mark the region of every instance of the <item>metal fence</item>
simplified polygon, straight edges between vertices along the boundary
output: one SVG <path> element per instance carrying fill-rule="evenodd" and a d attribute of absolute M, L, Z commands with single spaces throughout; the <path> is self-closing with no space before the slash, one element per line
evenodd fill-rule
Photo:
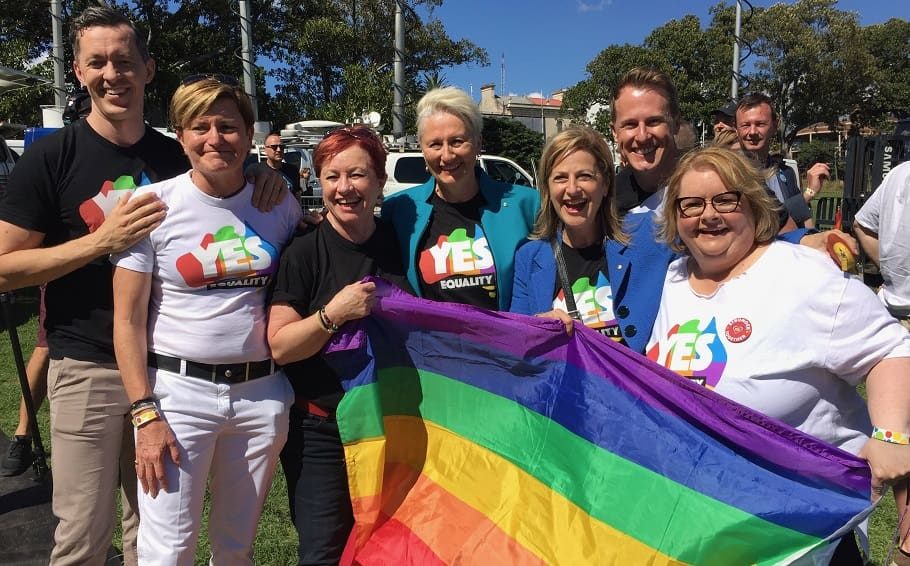
<path fill-rule="evenodd" d="M 865 201 L 865 197 L 826 197 L 817 199 L 815 207 L 815 216 L 816 224 L 819 229 L 829 229 L 834 227 L 837 222 L 838 211 L 840 211 L 841 230 L 848 233 L 852 231 L 854 217 Z"/>

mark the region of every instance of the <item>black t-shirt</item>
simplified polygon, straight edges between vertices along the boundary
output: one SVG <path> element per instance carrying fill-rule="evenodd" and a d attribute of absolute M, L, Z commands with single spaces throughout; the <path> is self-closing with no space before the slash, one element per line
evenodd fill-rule
<path fill-rule="evenodd" d="M 299 171 L 295 168 L 293 164 L 286 162 L 282 162 L 278 170 L 287 181 L 289 189 L 295 197 L 299 198 L 302 194 L 301 189 Z M 258 175 L 264 172 L 268 172 L 275 171 L 265 161 L 259 163 L 255 163 L 246 168 L 245 175 Z"/>
<path fill-rule="evenodd" d="M 566 265 L 567 273 L 577 308 L 582 321 L 586 326 L 619 343 L 623 343 L 621 331 L 613 311 L 612 289 L 608 280 L 606 260 L 603 245 L 597 244 L 584 248 L 576 249 L 562 243 L 562 250 Z M 569 312 L 557 272 L 555 284 L 553 307 Z"/>
<path fill-rule="evenodd" d="M 45 234 L 43 245 L 49 247 L 84 236 L 98 227 L 120 198 L 137 187 L 173 177 L 188 170 L 189 165 L 178 143 L 149 127 L 141 140 L 129 148 L 117 146 L 96 133 L 85 120 L 80 120 L 37 142 L 20 159 L 10 178 L 5 197 L 0 202 L 0 219 L 20 227 Z M 110 363 L 114 361 L 113 338 L 112 266 L 105 255 L 48 284 L 45 297 L 47 314 L 45 323 L 51 358 L 69 357 L 85 361 Z"/>
<path fill-rule="evenodd" d="M 430 221 L 418 247 L 418 278 L 423 296 L 433 300 L 469 304 L 492 310 L 498 309 L 496 272 L 493 257 L 481 224 L 481 207 L 486 203 L 480 193 L 469 201 L 462 203 L 448 203 L 434 193 L 431 202 L 433 210 Z"/>
<path fill-rule="evenodd" d="M 401 260 L 397 239 L 391 226 L 377 219 L 377 227 L 372 236 L 363 244 L 356 244 L 340 236 L 328 221 L 323 221 L 315 228 L 295 237 L 283 253 L 271 303 L 287 302 L 305 319 L 330 301 L 342 288 L 369 275 L 382 277 L 406 291 L 411 292 Z M 319 354 L 310 358 L 283 366 L 296 393 L 326 409 L 335 409 L 343 394 L 340 378 Z"/>

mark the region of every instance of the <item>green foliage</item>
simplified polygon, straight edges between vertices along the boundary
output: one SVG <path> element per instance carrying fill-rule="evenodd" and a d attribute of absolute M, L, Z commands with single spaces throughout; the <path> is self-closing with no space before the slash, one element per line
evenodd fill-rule
<path fill-rule="evenodd" d="M 254 79 L 261 120 L 270 120 L 274 127 L 304 118 L 321 118 L 348 121 L 370 109 L 381 113 L 384 124 L 391 124 L 393 40 L 395 0 L 309 0 L 305 2 L 273 2 L 269 0 L 253 0 L 250 7 L 255 57 L 266 57 L 278 66 L 273 70 L 257 69 Z M 158 65 L 155 79 L 147 86 L 146 119 L 154 125 L 165 125 L 170 97 L 185 76 L 196 73 L 227 73 L 242 78 L 241 28 L 236 3 L 219 0 L 113 0 L 108 2 L 126 12 L 148 38 L 149 48 Z M 467 63 L 489 65 L 486 52 L 468 40 L 451 38 L 433 12 L 443 0 L 410 0 L 404 12 L 406 24 L 406 118 L 410 116 L 409 127 L 413 131 L 413 107 L 419 97 L 421 84 L 445 67 Z M 46 0 L 11 2 L 0 13 L 0 64 L 51 76 L 50 66 L 30 70 L 27 63 L 47 53 L 52 41 Z M 40 112 L 37 105 L 54 103 L 49 88 L 7 94 L 0 101 L 0 120 L 7 117 L 22 123 L 37 123 Z M 91 0 L 63 0 L 65 34 L 67 25 Z M 66 55 L 69 83 L 74 83 L 71 70 L 72 53 L 67 44 Z M 267 74 L 276 81 L 274 94 L 265 92 Z"/>
<path fill-rule="evenodd" d="M 822 121 L 836 127 L 839 118 L 858 108 L 867 108 L 877 63 L 862 41 L 862 35 L 856 14 L 835 9 L 836 0 L 801 0 L 791 5 L 780 4 L 758 11 L 747 33 L 753 38 L 753 45 L 757 59 L 754 80 L 755 87 L 768 93 L 774 100 L 781 122 L 780 132 L 785 145 L 792 143 L 798 128 L 810 123 Z"/>
<path fill-rule="evenodd" d="M 891 115 L 904 116 L 910 107 L 910 22 L 894 18 L 883 24 L 861 27 L 856 14 L 836 9 L 836 0 L 799 0 L 793 3 L 778 3 L 766 9 L 757 8 L 752 16 L 744 18 L 742 36 L 754 51 L 749 57 L 756 71 L 740 80 L 739 94 L 759 90 L 771 96 L 781 117 L 781 143 L 786 148 L 791 144 L 799 128 L 817 121 L 837 125 L 839 118 L 852 114 L 859 125 L 883 126 Z M 652 66 L 667 72 L 677 87 L 683 117 L 695 125 L 710 119 L 711 111 L 729 101 L 735 11 L 729 0 L 725 0 L 711 8 L 711 22 L 704 28 L 697 17 L 690 15 L 655 28 L 641 45 L 609 45 L 587 65 L 587 77 L 567 91 L 564 100 L 567 115 L 577 120 L 589 121 L 601 132 L 609 135 L 609 114 L 606 110 L 588 117 L 589 110 L 596 103 L 608 108 L 612 90 L 625 72 L 636 66 Z"/>
<path fill-rule="evenodd" d="M 382 116 L 384 124 L 391 124 L 393 66 L 394 0 L 320 0 L 293 5 L 283 13 L 275 32 L 276 40 L 267 53 L 274 60 L 282 64 L 271 73 L 278 79 L 278 96 L 287 98 L 301 116 L 346 121 L 367 111 L 378 111 Z M 404 11 L 406 31 L 405 36 L 406 125 L 410 133 L 414 132 L 413 107 L 426 86 L 429 77 L 443 68 L 466 63 L 489 65 L 486 52 L 467 40 L 456 40 L 449 37 L 441 21 L 436 18 L 432 9 L 442 4 L 441 0 L 413 0 Z M 420 18 L 415 10 L 418 6 L 428 14 L 425 19 Z"/>
<path fill-rule="evenodd" d="M 838 151 L 837 144 L 834 142 L 819 140 L 813 140 L 813 141 L 800 144 L 798 153 L 796 158 L 800 171 L 804 174 L 814 164 L 819 162 L 833 164 L 837 158 Z M 832 175 L 835 170 L 832 169 Z"/>
<path fill-rule="evenodd" d="M 732 22 L 732 9 L 721 5 L 712 8 L 713 20 L 709 28 L 703 29 L 698 18 L 692 14 L 654 29 L 641 46 L 628 44 L 607 46 L 587 67 L 588 77 L 567 91 L 564 102 L 568 114 L 577 120 L 585 120 L 587 109 L 597 102 L 605 109 L 593 117 L 592 127 L 610 137 L 610 114 L 606 109 L 612 103 L 612 92 L 624 74 L 634 67 L 653 67 L 666 72 L 676 84 L 683 117 L 694 123 L 710 117 L 711 111 L 726 102 L 730 83 L 729 67 L 732 56 L 732 25 L 728 26 L 728 21 Z"/>
<path fill-rule="evenodd" d="M 862 41 L 877 64 L 873 70 L 874 78 L 864 110 L 866 119 L 861 121 L 878 128 L 887 129 L 889 125 L 884 119 L 890 115 L 900 118 L 910 116 L 910 59 L 906 56 L 910 49 L 910 21 L 893 18 L 882 24 L 871 25 L 862 29 Z"/>
<path fill-rule="evenodd" d="M 543 135 L 533 131 L 517 121 L 505 118 L 494 118 L 484 117 L 482 133 L 484 152 L 510 158 L 529 171 L 533 170 L 532 164 L 538 160 L 541 154 L 544 143 Z"/>

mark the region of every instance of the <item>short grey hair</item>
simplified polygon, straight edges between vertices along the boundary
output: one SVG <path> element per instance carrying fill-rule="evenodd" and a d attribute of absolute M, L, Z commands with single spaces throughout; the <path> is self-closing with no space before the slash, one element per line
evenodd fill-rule
<path fill-rule="evenodd" d="M 418 139 L 422 136 L 423 126 L 425 119 L 437 113 L 446 113 L 456 116 L 464 123 L 469 134 L 475 141 L 480 139 L 483 126 L 483 120 L 477 105 L 468 93 L 456 87 L 443 87 L 430 90 L 419 101 L 416 107 Z"/>

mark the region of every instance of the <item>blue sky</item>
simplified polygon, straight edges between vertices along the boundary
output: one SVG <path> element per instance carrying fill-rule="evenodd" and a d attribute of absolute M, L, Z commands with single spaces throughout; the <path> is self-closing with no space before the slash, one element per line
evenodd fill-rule
<path fill-rule="evenodd" d="M 447 83 L 471 91 L 478 100 L 481 85 L 493 82 L 500 95 L 501 58 L 505 57 L 505 94 L 549 93 L 571 86 L 585 78 L 585 67 L 602 49 L 612 44 L 640 44 L 653 29 L 669 21 L 690 14 L 698 16 L 705 27 L 710 21 L 709 10 L 718 0 L 448 0 L 435 12 L 451 37 L 468 39 L 487 50 L 491 63 L 489 67 L 463 66 L 442 70 Z M 840 0 L 837 8 L 858 13 L 862 25 L 881 23 L 892 17 L 910 19 L 910 0 Z M 775 0 L 751 0 L 755 7 L 766 7 L 779 2 Z"/>

